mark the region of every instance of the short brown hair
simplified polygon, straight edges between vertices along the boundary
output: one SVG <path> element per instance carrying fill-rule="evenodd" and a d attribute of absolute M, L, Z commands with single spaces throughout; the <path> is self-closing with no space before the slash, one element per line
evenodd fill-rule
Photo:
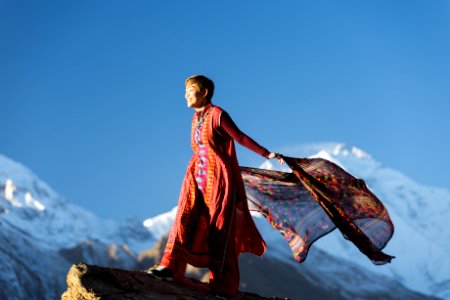
<path fill-rule="evenodd" d="M 194 75 L 189 77 L 188 77 L 185 82 L 185 86 L 192 85 L 197 85 L 201 92 L 202 91 L 206 89 L 209 91 L 206 97 L 206 98 L 208 102 L 211 102 L 212 97 L 214 93 L 214 84 L 212 80 L 203 75 Z"/>

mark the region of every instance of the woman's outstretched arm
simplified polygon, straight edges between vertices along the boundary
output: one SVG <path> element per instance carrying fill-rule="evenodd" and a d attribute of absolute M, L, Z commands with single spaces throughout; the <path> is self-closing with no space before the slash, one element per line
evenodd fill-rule
<path fill-rule="evenodd" d="M 222 111 L 220 122 L 220 127 L 232 138 L 237 142 L 243 146 L 265 157 L 270 159 L 276 157 L 277 155 L 276 153 L 268 151 L 267 149 L 261 146 L 257 143 L 251 138 L 240 130 L 231 118 L 228 113 Z"/>

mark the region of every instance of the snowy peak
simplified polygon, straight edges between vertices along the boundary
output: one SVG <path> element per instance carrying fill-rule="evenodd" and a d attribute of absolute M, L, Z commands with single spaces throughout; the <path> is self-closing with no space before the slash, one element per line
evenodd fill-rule
<path fill-rule="evenodd" d="M 333 157 L 352 157 L 360 159 L 367 159 L 371 160 L 373 159 L 371 155 L 363 150 L 357 147 L 353 146 L 349 146 L 344 143 L 326 143 L 304 144 L 283 147 L 280 149 L 280 153 L 290 156 L 305 157 L 310 157 L 318 153 L 322 152 Z"/>
<path fill-rule="evenodd" d="M 3 194 L 5 200 L 9 202 L 12 206 L 17 207 L 21 207 L 25 206 L 40 212 L 45 210 L 45 206 L 40 202 L 36 199 L 33 198 L 32 194 L 28 191 L 25 192 L 23 199 L 19 199 L 15 194 L 17 187 L 11 179 L 7 179 L 4 185 Z"/>
<path fill-rule="evenodd" d="M 367 165 L 372 165 L 372 167 L 380 165 L 380 164 L 373 160 L 372 156 L 360 148 L 354 147 L 349 147 L 342 143 L 322 143 L 318 144 L 309 144 L 285 147 L 280 149 L 280 153 L 286 156 L 299 157 L 322 158 L 334 162 L 345 169 L 345 165 L 343 161 L 349 162 L 353 161 L 357 161 L 361 163 L 365 163 Z M 290 169 L 285 165 L 273 164 L 271 161 L 267 160 L 258 167 L 265 169 L 285 171 L 290 173 Z"/>
<path fill-rule="evenodd" d="M 132 219 L 121 222 L 100 219 L 87 210 L 67 202 L 27 168 L 19 163 L 0 155 L 0 264 L 2 271 L 0 275 L 0 299 L 55 299 L 61 296 L 65 283 L 65 274 L 72 263 L 87 261 L 98 264 L 129 268 L 135 266 L 137 259 L 137 253 L 152 246 L 152 236 L 139 221 Z"/>
<path fill-rule="evenodd" d="M 5 214 L 6 213 L 13 209 L 17 209 L 21 208 L 26 209 L 30 209 L 39 212 L 43 212 L 46 208 L 45 202 L 47 198 L 55 197 L 56 193 L 52 191 L 50 187 L 38 180 L 36 176 L 28 169 L 22 165 L 9 159 L 2 155 L 0 155 L 0 206 Z"/>
<path fill-rule="evenodd" d="M 109 220 L 100 220 L 92 213 L 82 208 L 67 202 L 32 172 L 21 164 L 0 154 L 0 216 L 5 225 L 15 230 L 19 230 L 26 233 L 40 243 L 47 246 L 62 247 L 72 247 L 85 240 L 96 240 L 106 244 L 117 243 L 129 245 L 140 251 L 150 246 L 152 241 L 151 234 L 138 222 L 131 220 L 120 222 Z M 131 235 L 122 233 L 132 233 Z"/>
<path fill-rule="evenodd" d="M 155 217 L 144 220 L 143 225 L 152 235 L 157 240 L 158 240 L 166 234 L 169 230 L 171 226 L 175 219 L 177 208 L 178 207 L 174 207 L 171 211 L 155 216 Z"/>

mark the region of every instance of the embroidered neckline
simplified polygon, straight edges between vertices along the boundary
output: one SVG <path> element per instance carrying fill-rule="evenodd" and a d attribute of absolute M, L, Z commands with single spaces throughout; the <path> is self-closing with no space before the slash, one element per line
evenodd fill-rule
<path fill-rule="evenodd" d="M 209 112 L 210 110 L 210 109 L 214 106 L 210 103 L 206 105 L 204 110 L 200 112 L 196 112 L 195 114 L 196 114 L 197 121 L 202 124 L 205 118 Z"/>

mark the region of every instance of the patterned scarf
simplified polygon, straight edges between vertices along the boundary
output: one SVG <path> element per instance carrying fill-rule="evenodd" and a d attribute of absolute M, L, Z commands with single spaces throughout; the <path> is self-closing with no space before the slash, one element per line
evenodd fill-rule
<path fill-rule="evenodd" d="M 381 202 L 367 187 L 364 181 L 354 177 L 335 164 L 327 160 L 319 158 L 294 158 L 281 156 L 293 172 L 291 173 L 243 167 L 241 169 L 250 209 L 260 212 L 284 237 L 288 242 L 297 262 L 305 261 L 310 246 L 316 240 L 336 228 L 375 264 L 380 265 L 390 262 L 394 257 L 386 254 L 381 251 L 393 235 L 394 227 L 385 208 Z"/>

